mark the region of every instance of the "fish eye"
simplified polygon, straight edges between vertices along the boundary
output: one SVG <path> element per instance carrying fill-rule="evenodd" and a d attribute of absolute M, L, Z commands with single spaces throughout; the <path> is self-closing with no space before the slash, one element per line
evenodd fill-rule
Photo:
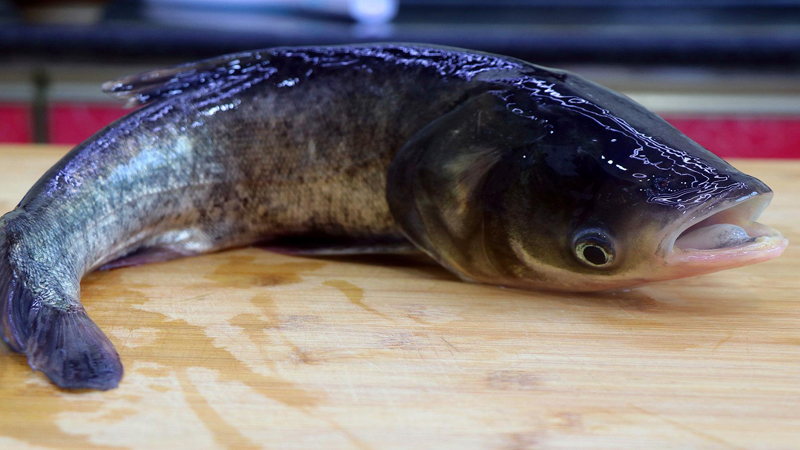
<path fill-rule="evenodd" d="M 616 254 L 611 240 L 606 234 L 599 230 L 588 230 L 577 235 L 574 242 L 574 253 L 578 260 L 584 264 L 594 268 L 603 268 L 611 266 L 615 260 Z"/>

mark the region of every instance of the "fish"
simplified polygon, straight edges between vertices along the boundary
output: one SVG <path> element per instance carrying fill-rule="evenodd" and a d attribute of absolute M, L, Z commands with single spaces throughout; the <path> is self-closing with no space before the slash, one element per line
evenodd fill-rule
<path fill-rule="evenodd" d="M 634 101 L 571 72 L 538 66 L 515 58 L 469 50 L 429 45 L 387 43 L 323 47 L 277 48 L 233 54 L 122 78 L 105 84 L 102 89 L 138 108 L 74 148 L 32 187 L 16 208 L 0 219 L 0 334 L 11 349 L 26 354 L 30 366 L 62 388 L 107 390 L 118 386 L 124 371 L 117 350 L 80 304 L 80 280 L 90 271 L 156 262 L 256 244 L 308 253 L 423 252 L 464 281 L 554 291 L 604 291 L 712 272 L 777 258 L 789 243 L 779 231 L 756 221 L 773 196 L 769 187 L 719 158 Z"/>

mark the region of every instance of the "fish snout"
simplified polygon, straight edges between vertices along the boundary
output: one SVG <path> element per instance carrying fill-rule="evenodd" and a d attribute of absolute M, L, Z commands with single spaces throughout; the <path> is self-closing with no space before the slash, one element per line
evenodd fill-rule
<path fill-rule="evenodd" d="M 754 177 L 738 172 L 731 178 L 731 188 L 727 189 L 723 194 L 709 200 L 706 204 L 689 214 L 667 233 L 661 245 L 661 250 L 667 267 L 676 272 L 675 277 L 697 275 L 773 259 L 781 254 L 788 244 L 787 239 L 778 231 L 757 221 L 772 199 L 774 193 L 765 183 Z"/>

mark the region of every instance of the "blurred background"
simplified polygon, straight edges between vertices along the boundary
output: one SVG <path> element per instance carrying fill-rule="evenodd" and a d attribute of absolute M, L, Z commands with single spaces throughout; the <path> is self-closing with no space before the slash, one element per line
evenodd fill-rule
<path fill-rule="evenodd" d="M 0 143 L 41 143 L 76 144 L 130 110 L 100 92 L 100 83 L 122 75 L 236 51 L 266 47 L 387 41 L 420 42 L 457 46 L 510 55 L 539 64 L 572 70 L 632 97 L 657 112 L 701 144 L 720 155 L 775 158 L 800 158 L 800 0 L 235 0 L 0 0 Z"/>

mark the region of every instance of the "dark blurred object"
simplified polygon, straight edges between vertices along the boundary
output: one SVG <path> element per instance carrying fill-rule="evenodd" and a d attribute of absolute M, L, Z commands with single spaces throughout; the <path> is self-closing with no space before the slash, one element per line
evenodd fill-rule
<path fill-rule="evenodd" d="M 5 0 L 0 0 L 0 22 L 3 22 L 18 19 L 16 11 L 12 6 L 12 5 Z"/>
<path fill-rule="evenodd" d="M 369 26 L 321 18 L 245 10 L 189 7 L 156 8 L 141 0 L 116 0 L 103 7 L 101 21 L 88 26 L 45 25 L 30 23 L 1 27 L 0 32 L 0 58 L 42 58 L 76 61 L 172 62 L 206 57 L 246 49 L 285 45 L 310 45 L 381 41 L 423 42 L 471 48 L 510 55 L 544 64 L 586 63 L 707 65 L 745 67 L 800 67 L 800 1 L 778 0 L 676 0 L 672 1 L 590 0 L 541 1 L 411 0 L 403 2 L 396 20 L 389 25 Z"/>
<path fill-rule="evenodd" d="M 60 7 L 90 5 L 96 5 L 103 6 L 109 4 L 113 0 L 6 0 L 11 4 L 22 10 L 33 8 L 52 7 L 56 8 Z"/>
<path fill-rule="evenodd" d="M 399 5 L 399 0 L 142 0 L 143 4 L 150 10 L 171 10 L 175 16 L 180 16 L 181 12 L 189 14 L 199 11 L 213 11 L 218 13 L 235 12 L 248 14 L 281 16 L 294 15 L 311 15 L 320 18 L 349 20 L 365 24 L 380 24 L 389 22 L 396 16 Z"/>
<path fill-rule="evenodd" d="M 783 6 L 797 4 L 797 0 L 403 0 L 403 6 L 464 7 L 492 7 L 496 8 L 513 7 L 593 7 L 609 8 L 614 7 L 719 7 L 724 8 L 746 6 L 757 7 L 762 6 Z"/>
<path fill-rule="evenodd" d="M 21 8 L 31 7 L 52 6 L 60 6 L 74 4 L 107 4 L 111 2 L 111 0 L 10 0 L 10 3 L 14 4 Z"/>
<path fill-rule="evenodd" d="M 101 19 L 104 9 L 110 0 L 11 0 L 15 3 L 25 22 L 48 24 L 61 24 L 80 25 L 95 24 Z"/>

